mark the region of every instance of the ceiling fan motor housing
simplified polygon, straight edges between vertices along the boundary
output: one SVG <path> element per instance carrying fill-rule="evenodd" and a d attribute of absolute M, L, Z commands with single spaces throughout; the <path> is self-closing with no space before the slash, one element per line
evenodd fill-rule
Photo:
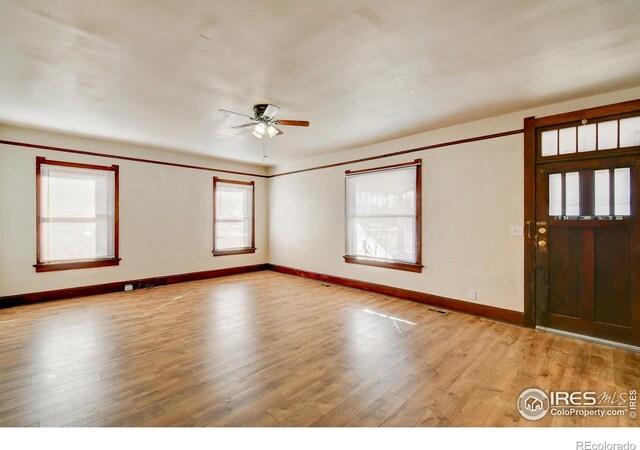
<path fill-rule="evenodd" d="M 266 109 L 269 105 L 270 104 L 257 104 L 253 106 L 253 110 L 255 114 L 256 118 L 262 117 Z"/>

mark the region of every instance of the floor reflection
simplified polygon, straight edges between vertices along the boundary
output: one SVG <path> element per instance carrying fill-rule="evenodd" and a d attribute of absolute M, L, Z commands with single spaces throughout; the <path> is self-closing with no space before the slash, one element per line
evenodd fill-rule
<path fill-rule="evenodd" d="M 387 318 L 393 321 L 396 325 L 397 327 L 397 323 L 402 323 L 412 325 L 416 325 L 416 323 L 406 320 L 391 316 L 373 311 L 367 309 L 363 309 L 364 312 L 368 314 L 372 314 L 380 317 Z"/>

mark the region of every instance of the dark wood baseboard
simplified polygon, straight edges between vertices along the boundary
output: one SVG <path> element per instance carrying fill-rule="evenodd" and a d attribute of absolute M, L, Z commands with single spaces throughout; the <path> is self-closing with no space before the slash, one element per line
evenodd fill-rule
<path fill-rule="evenodd" d="M 268 269 L 276 272 L 298 276 L 354 288 L 414 301 L 468 314 L 474 315 L 522 326 L 525 317 L 522 312 L 469 302 L 416 291 L 367 282 L 301 270 L 273 264 L 268 264 Z"/>
<path fill-rule="evenodd" d="M 124 284 L 131 284 L 144 287 L 151 286 L 159 286 L 245 273 L 266 270 L 303 277 L 349 287 L 414 301 L 435 306 L 518 325 L 523 325 L 523 313 L 511 310 L 463 301 L 421 292 L 312 272 L 271 264 L 259 264 L 206 271 L 188 273 L 122 281 L 110 283 L 15 295 L 0 297 L 0 308 L 15 306 L 24 304 L 118 292 L 124 291 Z"/>
<path fill-rule="evenodd" d="M 123 281 L 94 285 L 31 293 L 13 295 L 0 297 L 0 308 L 15 306 L 24 304 L 63 299 L 69 298 L 105 294 L 124 291 L 124 284 L 131 284 L 144 287 L 151 286 L 159 286 L 185 282 L 219 277 L 257 271 L 268 270 L 268 264 L 258 264 L 256 265 L 243 266 L 212 270 L 171 275 Z"/>

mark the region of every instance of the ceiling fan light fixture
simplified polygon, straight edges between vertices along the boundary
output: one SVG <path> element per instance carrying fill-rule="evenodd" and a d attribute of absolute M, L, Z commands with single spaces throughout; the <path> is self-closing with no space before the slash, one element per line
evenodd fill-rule
<path fill-rule="evenodd" d="M 269 135 L 270 138 L 272 138 L 279 134 L 281 134 L 281 132 L 275 125 L 271 124 L 269 124 L 268 128 L 267 126 L 267 131 Z"/>
<path fill-rule="evenodd" d="M 262 138 L 262 137 L 267 131 L 267 127 L 263 122 L 259 122 L 254 126 L 253 135 L 257 137 Z"/>
<path fill-rule="evenodd" d="M 278 106 L 269 104 L 255 104 L 253 109 L 255 115 L 251 116 L 224 109 L 219 109 L 219 111 L 245 117 L 251 120 L 251 122 L 235 126 L 229 127 L 232 129 L 238 129 L 251 127 L 253 136 L 262 140 L 267 133 L 270 139 L 284 133 L 275 125 L 305 127 L 309 127 L 309 121 L 295 120 L 273 120 L 280 109 Z M 262 143 L 267 144 L 266 141 Z"/>

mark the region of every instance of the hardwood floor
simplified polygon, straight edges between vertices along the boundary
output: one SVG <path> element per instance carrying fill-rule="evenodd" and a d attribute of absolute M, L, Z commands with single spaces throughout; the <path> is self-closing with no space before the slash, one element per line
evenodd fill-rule
<path fill-rule="evenodd" d="M 143 290 L 30 305 L 0 310 L 0 426 L 563 426 L 636 426 L 628 417 L 547 417 L 534 423 L 521 418 L 516 408 L 516 399 L 525 388 L 614 391 L 640 388 L 640 354 L 456 313 L 441 314 L 422 304 L 267 271 Z"/>

